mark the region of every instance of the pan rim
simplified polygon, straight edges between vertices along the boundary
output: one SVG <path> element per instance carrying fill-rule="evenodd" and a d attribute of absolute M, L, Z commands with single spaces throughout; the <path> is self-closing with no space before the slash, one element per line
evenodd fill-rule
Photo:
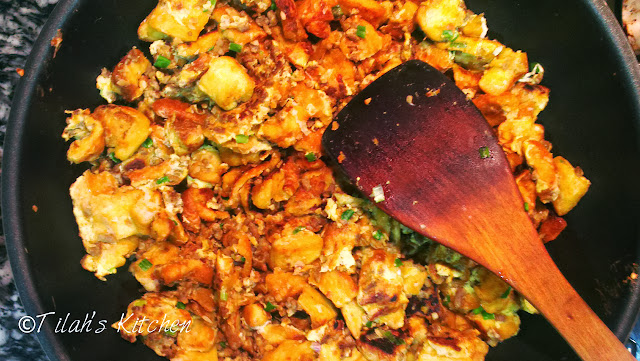
<path fill-rule="evenodd" d="M 15 284 L 27 315 L 36 315 L 45 313 L 41 296 L 32 273 L 27 249 L 25 248 L 24 225 L 19 206 L 21 185 L 19 167 L 21 163 L 25 123 L 33 95 L 47 65 L 52 58 L 53 50 L 49 42 L 65 24 L 84 0 L 60 0 L 46 22 L 34 44 L 25 66 L 25 74 L 15 89 L 10 114 L 8 120 L 2 162 L 2 218 L 8 254 Z M 584 0 L 596 17 L 608 41 L 616 46 L 615 56 L 624 72 L 620 74 L 622 83 L 633 100 L 632 108 L 640 115 L 640 69 L 635 56 L 617 20 L 604 0 Z M 617 324 L 612 330 L 617 337 L 623 341 L 627 339 L 640 314 L 640 286 L 631 291 L 627 305 Z M 61 340 L 49 327 L 43 327 L 43 331 L 36 335 L 46 355 L 53 360 L 71 361 Z M 640 140 L 640 124 L 636 129 L 636 139 Z M 635 259 L 640 261 L 640 254 L 636 254 Z"/>

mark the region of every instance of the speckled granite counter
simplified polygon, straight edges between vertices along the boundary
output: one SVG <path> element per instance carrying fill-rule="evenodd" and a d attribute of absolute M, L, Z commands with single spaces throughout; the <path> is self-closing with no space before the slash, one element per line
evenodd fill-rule
<path fill-rule="evenodd" d="M 16 69 L 23 68 L 32 46 L 42 26 L 58 0 L 0 0 L 0 157 L 2 153 L 2 148 L 13 90 L 20 77 Z M 18 296 L 7 257 L 2 228 L 0 223 L 0 360 L 9 361 L 20 361 L 27 360 L 44 361 L 48 360 L 33 334 L 23 334 L 18 329 L 18 321 L 25 313 Z M 637 324 L 631 337 L 640 340 L 640 328 Z M 627 345 L 637 352 L 636 356 L 640 361 L 640 350 L 636 350 L 635 342 L 631 341 Z M 613 9 L 618 11 L 619 5 L 614 1 L 609 1 Z"/>
<path fill-rule="evenodd" d="M 52 11 L 57 0 L 0 0 L 0 155 L 1 153 L 13 90 L 20 77 L 16 69 L 23 68 L 27 57 L 36 38 L 49 13 Z M 25 315 L 14 284 L 6 252 L 3 232 L 0 241 L 0 360 L 13 361 L 34 360 L 38 361 L 47 359 L 34 335 L 25 335 L 18 330 L 18 320 Z"/>

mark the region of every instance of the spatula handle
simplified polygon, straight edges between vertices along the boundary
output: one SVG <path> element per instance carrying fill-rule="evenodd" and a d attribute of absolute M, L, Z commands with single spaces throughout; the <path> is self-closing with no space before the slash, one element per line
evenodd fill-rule
<path fill-rule="evenodd" d="M 626 348 L 598 317 L 572 287 L 559 270 L 546 251 L 541 247 L 543 251 L 536 258 L 534 274 L 530 274 L 518 284 L 519 290 L 547 319 L 563 336 L 581 358 L 585 361 L 632 361 L 636 360 Z"/>

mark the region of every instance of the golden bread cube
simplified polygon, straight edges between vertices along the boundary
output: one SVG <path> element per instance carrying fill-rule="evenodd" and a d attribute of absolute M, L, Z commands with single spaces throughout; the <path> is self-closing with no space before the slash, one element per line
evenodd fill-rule
<path fill-rule="evenodd" d="M 337 313 L 332 303 L 321 293 L 311 286 L 306 286 L 298 299 L 299 306 L 311 317 L 312 327 L 315 328 L 323 325 L 337 317 Z"/>
<path fill-rule="evenodd" d="M 153 41 L 163 39 L 167 37 L 175 38 L 184 41 L 195 41 L 209 20 L 211 4 L 209 0 L 160 0 L 158 4 L 141 24 L 138 30 L 138 35 L 141 40 L 148 41 Z"/>
<path fill-rule="evenodd" d="M 425 34 L 433 41 L 444 41 L 443 32 L 447 30 L 450 31 L 456 31 L 457 28 L 463 25 L 466 15 L 466 11 L 465 6 L 462 0 L 428 0 L 421 3 L 416 14 L 416 21 Z"/>
<path fill-rule="evenodd" d="M 245 68 L 232 57 L 224 56 L 214 58 L 210 61 L 208 71 L 202 76 L 198 82 L 198 88 L 208 96 L 221 108 L 225 110 L 229 110 L 238 106 L 238 104 L 249 100 L 253 94 L 255 86 L 255 82 L 248 74 Z"/>
<path fill-rule="evenodd" d="M 271 268 L 279 267 L 285 270 L 293 269 L 297 264 L 302 265 L 310 264 L 320 256 L 323 245 L 323 241 L 322 237 L 306 229 L 302 229 L 297 232 L 293 232 L 287 235 L 283 235 L 273 242 L 268 262 Z"/>
<path fill-rule="evenodd" d="M 572 209 L 576 206 L 579 201 L 586 193 L 591 183 L 586 177 L 584 177 L 580 168 L 575 168 L 564 158 L 559 156 L 554 158 L 554 163 L 556 167 L 558 178 L 559 195 L 553 203 L 556 213 L 560 216 L 567 214 Z"/>

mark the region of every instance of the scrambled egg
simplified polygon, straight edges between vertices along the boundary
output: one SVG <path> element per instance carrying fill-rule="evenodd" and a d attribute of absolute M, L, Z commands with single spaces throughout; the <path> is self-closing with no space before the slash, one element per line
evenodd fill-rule
<path fill-rule="evenodd" d="M 419 59 L 451 75 L 459 88 L 473 101 L 496 132 L 523 197 L 523 207 L 545 243 L 555 239 L 567 224 L 561 217 L 575 207 L 591 185 L 580 168 L 554 153 L 536 119 L 549 100 L 549 90 L 540 84 L 544 74 L 543 66 L 530 64 L 526 53 L 487 38 L 486 18 L 467 9 L 462 0 L 428 0 L 420 3 L 402 0 L 161 0 L 138 28 L 139 39 L 150 42 L 149 50 L 132 48 L 112 70 L 103 69 L 95 84 L 108 105 L 70 111 L 63 137 L 71 142 L 67 156 L 70 162 L 92 165 L 70 188 L 73 210 L 87 254 L 80 263 L 102 281 L 126 265 L 147 293 L 131 302 L 122 320 L 113 325 L 128 342 L 140 340 L 160 355 L 175 361 L 220 360 L 427 360 L 432 361 L 483 360 L 490 347 L 517 334 L 521 322 L 517 311 L 536 312 L 533 307 L 502 280 L 470 260 L 411 231 L 349 191 L 322 160 L 321 134 L 332 125 L 333 116 L 358 92 L 387 71 L 410 59 Z"/>

